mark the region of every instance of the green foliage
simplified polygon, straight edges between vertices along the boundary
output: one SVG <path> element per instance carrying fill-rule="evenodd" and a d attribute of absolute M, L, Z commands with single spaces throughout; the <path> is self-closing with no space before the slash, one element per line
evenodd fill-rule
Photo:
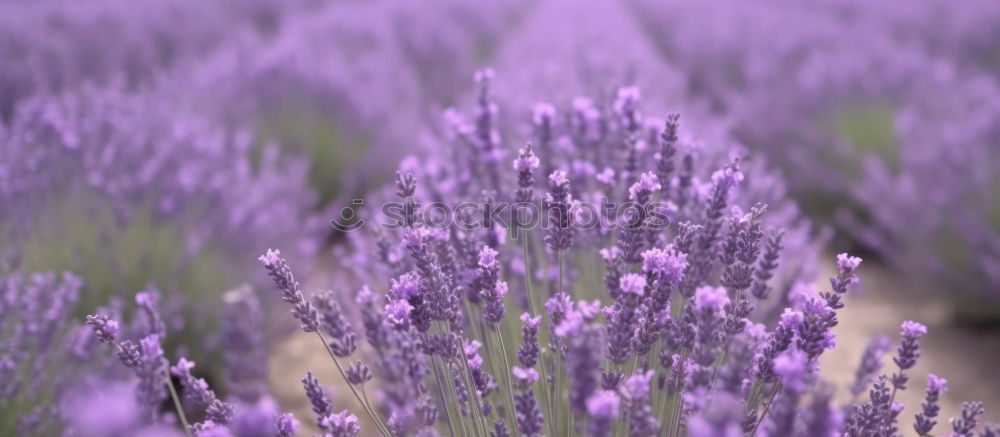
<path fill-rule="evenodd" d="M 895 133 L 895 111 L 892 106 L 886 103 L 850 104 L 835 113 L 833 119 L 833 127 L 838 135 L 854 147 L 861 155 L 876 154 L 891 171 L 898 171 L 900 166 L 899 143 Z M 850 174 L 860 174 L 859 162 L 848 163 Z"/>
<path fill-rule="evenodd" d="M 115 217 L 109 204 L 93 196 L 83 196 L 83 198 L 69 198 L 49 207 L 33 225 L 29 234 L 19 245 L 21 269 L 26 272 L 52 271 L 71 271 L 85 279 L 86 289 L 80 301 L 79 316 L 107 302 L 111 296 L 130 297 L 150 284 L 154 284 L 166 293 L 169 290 L 179 290 L 192 300 L 213 300 L 232 283 L 227 280 L 226 258 L 211 249 L 203 249 L 193 254 L 188 253 L 188 236 L 175 225 L 155 218 L 149 209 L 138 210 L 127 221 Z"/>
<path fill-rule="evenodd" d="M 319 196 L 317 207 L 324 206 L 340 193 L 342 176 L 346 170 L 360 159 L 367 148 L 369 141 L 360 136 L 352 135 L 336 121 L 331 119 L 321 110 L 306 104 L 287 104 L 281 109 L 265 115 L 259 124 L 258 136 L 261 140 L 253 150 L 255 163 L 259 163 L 260 155 L 266 142 L 274 141 L 281 145 L 283 153 L 299 153 L 308 158 L 310 164 L 308 178 L 310 186 L 315 189 Z"/>

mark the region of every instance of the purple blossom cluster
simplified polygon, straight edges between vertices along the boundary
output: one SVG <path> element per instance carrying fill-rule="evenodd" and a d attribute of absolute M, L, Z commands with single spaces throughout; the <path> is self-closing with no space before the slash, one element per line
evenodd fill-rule
<path fill-rule="evenodd" d="M 732 120 L 732 134 L 779 165 L 815 216 L 829 218 L 850 237 L 904 272 L 924 272 L 965 306 L 981 313 L 980 298 L 995 304 L 1000 298 L 1000 229 L 997 225 L 998 154 L 995 145 L 1000 137 L 1000 88 L 995 61 L 995 44 L 1000 8 L 989 2 L 970 1 L 954 7 L 935 0 L 912 3 L 814 0 L 806 8 L 786 1 L 752 3 L 724 0 L 704 2 L 642 1 L 634 3 L 640 21 L 664 58 L 686 73 L 687 91 L 709 101 L 718 114 Z"/>
<path fill-rule="evenodd" d="M 845 405 L 834 404 L 834 387 L 822 374 L 819 357 L 835 347 L 839 313 L 850 310 L 850 289 L 858 283 L 861 259 L 841 253 L 826 291 L 814 290 L 807 269 L 781 283 L 773 273 L 810 245 L 783 246 L 781 220 L 803 220 L 798 217 L 775 217 L 750 184 L 768 182 L 765 166 L 745 166 L 742 155 L 700 153 L 683 143 L 695 140 L 677 115 L 647 125 L 637 89 L 628 88 L 606 108 L 594 105 L 585 130 L 573 125 L 573 105 L 562 112 L 554 105 L 529 117 L 531 147 L 507 146 L 493 134 L 476 137 L 475 130 L 513 132 L 493 118 L 476 122 L 487 126 L 446 133 L 437 154 L 403 161 L 395 185 L 374 196 L 408 205 L 404 229 L 376 226 L 351 233 L 341 258 L 363 287 L 355 297 L 370 347 L 375 397 L 353 392 L 374 432 L 392 435 L 628 435 L 849 435 L 895 435 L 902 410 L 895 394 L 907 388 L 927 328 L 916 322 L 904 322 L 893 373 L 883 373 L 881 355 L 890 348 L 882 337 L 866 352 L 853 387 L 857 398 Z M 428 221 L 414 206 L 430 201 L 503 203 L 533 198 L 552 211 L 548 228 L 509 230 L 489 220 L 474 228 Z M 628 217 L 629 227 L 577 227 L 580 200 L 603 196 L 618 202 L 662 203 L 670 226 L 652 227 L 650 217 Z M 920 431 L 936 422 L 936 384 L 918 417 Z M 972 404 L 963 419 L 952 421 L 956 432 L 977 424 L 981 413 Z M 473 111 L 499 113 L 488 92 L 480 90 Z M 593 277 L 588 259 L 603 260 L 605 278 Z M 607 168 L 612 177 L 579 171 L 583 159 L 590 168 Z M 457 109 L 446 114 L 449 124 L 464 118 Z M 560 142 L 558 151 L 537 146 L 543 141 Z M 511 167 L 495 165 L 498 154 L 510 160 Z M 283 294 L 287 282 L 277 275 L 274 282 Z M 546 124 L 544 138 L 536 137 L 538 124 Z M 587 129 L 602 133 L 600 137 L 579 134 Z M 532 174 L 551 167 L 549 177 Z M 339 369 L 340 356 L 329 353 Z"/>

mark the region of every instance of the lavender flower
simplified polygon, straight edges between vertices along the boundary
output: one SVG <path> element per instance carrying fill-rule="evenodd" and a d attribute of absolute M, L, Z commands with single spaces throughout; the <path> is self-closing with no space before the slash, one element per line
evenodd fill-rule
<path fill-rule="evenodd" d="M 330 414 L 323 417 L 319 418 L 318 426 L 330 435 L 334 437 L 356 437 L 360 431 L 360 426 L 357 417 L 345 410 L 335 414 Z"/>
<path fill-rule="evenodd" d="M 979 418 L 984 412 L 981 402 L 966 402 L 962 404 L 961 416 L 958 418 L 952 418 L 950 422 L 955 436 L 972 437 L 973 433 L 979 422 Z"/>
<path fill-rule="evenodd" d="M 119 330 L 119 326 L 117 321 L 111 320 L 105 315 L 99 315 L 91 315 L 87 316 L 87 325 L 92 327 L 97 337 L 102 343 L 109 344 L 115 344 Z"/>
<path fill-rule="evenodd" d="M 855 377 L 854 381 L 850 387 L 850 392 L 855 398 L 868 388 L 871 381 L 884 365 L 882 357 L 892 346 L 887 336 L 880 335 L 875 335 L 868 343 L 863 353 L 861 361 L 855 372 Z"/>
<path fill-rule="evenodd" d="M 570 248 L 573 242 L 572 211 L 572 201 L 570 193 L 569 180 L 564 170 L 555 170 L 549 177 L 550 192 L 545 199 L 545 204 L 549 214 L 549 231 L 545 238 L 546 245 L 553 251 L 562 252 Z"/>
<path fill-rule="evenodd" d="M 503 299 L 507 292 L 508 288 L 507 284 L 499 279 L 499 263 L 496 258 L 497 252 L 488 246 L 484 246 L 479 253 L 479 274 L 478 278 L 480 298 L 485 302 L 483 318 L 491 324 L 495 324 L 501 321 L 505 313 L 505 308 L 503 303 Z"/>
<path fill-rule="evenodd" d="M 597 392 L 590 396 L 587 400 L 586 404 L 588 413 L 592 420 L 588 425 L 587 434 L 593 436 L 604 436 L 610 434 L 613 421 L 619 417 L 621 400 L 615 392 L 606 390 Z"/>
<path fill-rule="evenodd" d="M 351 355 L 357 348 L 357 337 L 353 330 L 344 317 L 342 310 L 335 294 L 331 291 L 325 291 L 314 297 L 313 300 L 320 316 L 321 328 L 330 336 L 331 348 L 338 357 L 346 357 Z"/>
<path fill-rule="evenodd" d="M 907 320 L 902 323 L 902 340 L 893 359 L 899 368 L 899 372 L 892 377 L 892 382 L 894 389 L 901 390 L 905 389 L 908 381 L 908 377 L 904 372 L 915 365 L 920 355 L 919 342 L 919 338 L 927 333 L 927 327 L 917 322 Z"/>
<path fill-rule="evenodd" d="M 266 253 L 259 258 L 281 294 L 282 299 L 293 306 L 292 313 L 299 321 L 302 328 L 305 332 L 314 332 L 318 330 L 320 322 L 318 312 L 311 302 L 307 300 L 299 289 L 299 284 L 295 279 L 285 259 L 280 257 L 280 251 L 269 249 Z"/>
<path fill-rule="evenodd" d="M 534 369 L 528 368 L 527 369 L 516 366 L 512 368 L 512 373 L 517 382 L 517 386 L 521 389 L 518 393 L 514 395 L 514 408 L 519 432 L 529 436 L 540 436 L 542 432 L 544 424 L 544 418 L 539 407 L 538 402 L 532 390 L 532 384 L 539 379 L 539 375 Z"/>
<path fill-rule="evenodd" d="M 518 156 L 513 162 L 513 167 L 518 175 L 518 189 L 514 200 L 519 203 L 532 202 L 533 190 L 535 183 L 533 173 L 540 165 L 540 160 L 533 152 L 531 143 L 530 142 L 520 149 Z"/>
<path fill-rule="evenodd" d="M 537 335 L 541 320 L 541 316 L 531 317 L 530 313 L 523 313 L 520 317 L 522 324 L 522 342 L 517 351 L 518 360 L 523 367 L 528 368 L 533 368 L 537 364 L 540 352 Z"/>
<path fill-rule="evenodd" d="M 291 413 L 282 413 L 275 422 L 275 428 L 276 436 L 281 437 L 291 437 L 297 432 L 299 423 Z"/>
<path fill-rule="evenodd" d="M 660 424 L 652 412 L 652 407 L 650 403 L 650 385 L 653 372 L 649 371 L 644 374 L 633 375 L 624 382 L 622 390 L 622 396 L 626 399 L 629 410 L 630 424 L 630 435 L 634 437 L 657 434 L 660 430 Z"/>
<path fill-rule="evenodd" d="M 605 309 L 605 316 L 607 320 L 608 352 L 608 358 L 615 363 L 623 363 L 631 354 L 633 350 L 633 339 L 636 328 L 637 309 L 640 303 L 647 284 L 644 276 L 636 274 L 627 274 L 621 278 L 620 285 L 621 293 L 612 306 Z"/>
<path fill-rule="evenodd" d="M 302 379 L 303 385 L 307 396 L 310 402 L 313 411 L 317 417 L 317 426 L 323 427 L 321 423 L 326 417 L 332 414 L 333 408 L 332 403 L 329 398 L 326 391 L 315 377 L 311 371 Z"/>
<path fill-rule="evenodd" d="M 355 385 L 361 385 L 371 380 L 373 376 L 369 368 L 360 361 L 356 361 L 354 364 L 346 369 L 346 375 L 349 383 Z"/>
<path fill-rule="evenodd" d="M 938 401 L 940 394 L 947 391 L 947 381 L 933 374 L 929 374 L 925 398 L 921 406 L 921 411 L 915 416 L 914 429 L 919 436 L 928 436 L 936 424 L 935 418 L 939 415 L 940 407 Z"/>

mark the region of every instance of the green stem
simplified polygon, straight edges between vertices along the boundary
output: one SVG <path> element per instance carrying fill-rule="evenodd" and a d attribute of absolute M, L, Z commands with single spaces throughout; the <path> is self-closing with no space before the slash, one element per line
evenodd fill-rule
<path fill-rule="evenodd" d="M 769 397 L 764 407 L 758 420 L 750 434 L 751 437 L 755 436 L 758 429 L 766 417 L 768 410 L 776 396 L 783 388 L 782 384 L 779 382 Z"/>
<path fill-rule="evenodd" d="M 170 376 L 169 371 L 165 371 L 165 383 L 168 388 L 174 407 L 186 435 L 190 437 L 191 435 L 190 427 L 175 387 L 174 386 Z M 112 342 L 119 353 L 123 353 L 125 351 L 118 342 Z"/>
<path fill-rule="evenodd" d="M 564 251 L 560 251 L 557 253 L 558 263 L 558 280 L 556 290 L 556 292 L 560 292 L 564 291 L 563 288 L 564 262 L 563 264 L 564 255 Z M 571 299 L 572 298 L 572 294 L 570 294 Z"/>
<path fill-rule="evenodd" d="M 442 386 L 441 377 L 438 364 L 432 357 L 431 364 L 435 377 L 436 383 L 441 401 L 446 413 L 447 422 L 451 437 L 456 437 L 456 435 L 452 417 L 452 408 L 446 397 L 445 392 Z"/>
<path fill-rule="evenodd" d="M 166 384 L 168 388 L 175 408 L 182 426 L 183 426 L 185 434 L 189 437 L 191 437 L 191 431 L 176 390 L 168 373 L 166 376 Z"/>
<path fill-rule="evenodd" d="M 338 371 L 356 399 L 364 408 L 367 413 L 379 429 L 379 432 L 388 437 L 392 435 L 377 414 L 372 408 L 361 396 L 353 384 L 350 383 L 344 370 L 338 359 L 330 347 L 322 332 L 316 331 L 317 335 L 321 340 L 325 348 L 335 364 Z"/>
<path fill-rule="evenodd" d="M 473 420 L 473 425 L 481 429 L 484 437 L 488 431 L 488 427 L 485 422 L 485 418 L 482 413 L 483 409 L 481 403 L 481 398 L 477 389 L 475 386 L 471 368 L 469 365 L 464 352 L 464 345 L 462 344 L 461 337 L 456 336 L 458 351 L 460 355 L 459 358 L 465 369 L 464 378 L 472 402 L 476 411 L 472 413 L 476 416 Z M 450 333 L 450 325 L 445 327 Z"/>
<path fill-rule="evenodd" d="M 530 314 L 535 315 L 534 304 L 534 298 L 531 285 L 531 269 L 529 259 L 529 242 L 528 235 L 526 233 L 520 236 L 522 242 L 524 276 L 527 298 L 528 310 Z"/>
<path fill-rule="evenodd" d="M 471 371 L 466 360 L 464 359 L 467 371 L 464 374 L 464 379 L 470 388 L 470 398 L 472 398 L 473 409 L 473 413 L 475 416 L 473 419 L 473 424 L 476 428 L 476 432 L 483 436 L 488 435 L 488 428 L 483 410 L 482 399 L 478 391 L 475 386 Z"/>
<path fill-rule="evenodd" d="M 504 371 L 507 388 L 508 398 L 510 411 L 513 412 L 515 407 L 515 403 L 513 397 L 513 385 L 511 381 L 512 378 L 511 373 L 511 366 L 510 366 L 503 336 L 498 325 L 496 331 L 501 350 L 502 358 L 504 365 Z M 516 421 L 512 423 L 511 428 L 517 431 L 517 426 Z"/>
<path fill-rule="evenodd" d="M 457 392 L 456 383 L 452 378 L 448 377 L 450 375 L 448 366 L 445 366 L 444 372 L 445 378 L 445 382 L 449 388 L 449 393 L 451 393 L 454 404 L 458 409 L 457 414 L 458 421 L 462 431 L 462 436 L 468 436 L 469 434 L 468 430 L 466 427 L 465 420 L 462 416 L 460 408 L 461 407 L 457 397 Z M 466 388 L 469 392 L 469 397 L 474 396 L 474 394 L 470 391 L 475 389 L 467 384 L 467 382 L 463 382 L 468 386 Z M 446 363 L 443 358 L 438 357 L 442 365 Z M 465 381 L 464 377 L 462 381 Z"/>

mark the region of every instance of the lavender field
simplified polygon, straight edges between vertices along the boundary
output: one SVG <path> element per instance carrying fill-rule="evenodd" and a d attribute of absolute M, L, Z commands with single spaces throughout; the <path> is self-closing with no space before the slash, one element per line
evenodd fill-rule
<path fill-rule="evenodd" d="M 1000 3 L 992 0 L 701 0 L 367 0 L 80 0 L 0 1 L 0 436 L 126 437 L 589 436 L 603 437 L 918 436 L 1000 437 L 1000 111 Z"/>

